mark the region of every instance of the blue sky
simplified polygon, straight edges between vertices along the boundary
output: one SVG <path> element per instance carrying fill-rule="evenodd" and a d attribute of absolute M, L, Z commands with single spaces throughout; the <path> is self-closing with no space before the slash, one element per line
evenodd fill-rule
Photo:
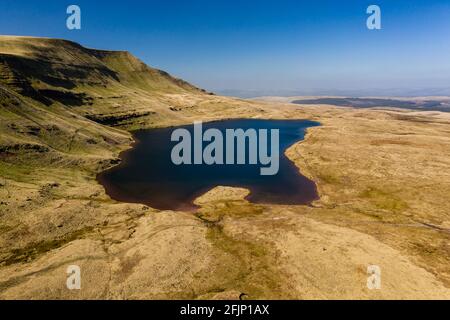
<path fill-rule="evenodd" d="M 89 47 L 105 49 L 128 50 L 150 65 L 162 69 L 202 87 L 214 91 L 235 90 L 274 94 L 287 92 L 332 94 L 351 91 L 374 95 L 394 91 L 400 94 L 415 92 L 434 93 L 436 88 L 450 88 L 450 0 L 398 0 L 378 1 L 352 0 L 282 1 L 187 0 L 181 1 L 160 0 L 138 1 L 55 1 L 1 0 L 0 16 L 0 34 L 43 36 L 71 39 Z M 65 27 L 66 9 L 69 4 L 78 4 L 82 11 L 82 30 L 70 31 Z M 382 12 L 382 30 L 367 30 L 366 25 L 366 8 L 371 4 L 380 5 Z"/>

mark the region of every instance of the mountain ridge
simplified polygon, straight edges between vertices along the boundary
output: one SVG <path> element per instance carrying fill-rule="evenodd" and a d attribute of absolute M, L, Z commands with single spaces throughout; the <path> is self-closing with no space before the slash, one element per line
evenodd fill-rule
<path fill-rule="evenodd" d="M 190 122 L 192 117 L 208 118 L 226 108 L 254 105 L 252 103 L 213 95 L 163 71 L 150 67 L 127 51 L 112 51 L 86 48 L 70 40 L 17 36 L 0 36 L 0 139 L 0 148 L 17 156 L 26 154 L 20 150 L 31 145 L 33 150 L 39 150 L 46 154 L 62 152 L 65 157 L 76 149 L 85 162 L 87 154 L 113 159 L 117 151 L 130 143 L 130 135 L 125 131 Z M 49 160 L 42 156 L 43 162 Z M 110 129 L 116 126 L 119 130 Z"/>
<path fill-rule="evenodd" d="M 124 86 L 132 89 L 137 88 L 155 93 L 176 93 L 205 94 L 205 91 L 194 86 L 183 80 L 174 77 L 164 71 L 150 67 L 127 51 L 111 51 L 86 48 L 74 42 L 66 40 L 43 38 L 0 36 L 0 83 L 40 102 L 49 105 L 55 100 L 65 104 L 83 105 L 85 101 L 75 101 L 81 90 L 87 97 L 91 91 L 95 98 L 94 90 L 101 88 L 108 88 L 114 91 L 117 87 Z"/>

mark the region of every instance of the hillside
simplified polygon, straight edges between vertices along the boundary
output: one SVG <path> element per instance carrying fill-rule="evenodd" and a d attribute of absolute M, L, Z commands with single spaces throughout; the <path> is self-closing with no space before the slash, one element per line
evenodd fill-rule
<path fill-rule="evenodd" d="M 189 95 L 201 97 L 205 95 L 204 91 L 193 86 L 162 71 L 149 67 L 129 53 L 120 51 L 105 51 L 88 49 L 70 41 L 38 38 L 2 36 L 0 40 L 0 85 L 7 88 L 44 105 L 49 106 L 59 103 L 68 107 L 73 107 L 74 111 L 98 122 L 122 126 L 132 123 L 150 124 L 159 121 L 151 117 L 156 113 L 164 113 L 170 116 L 171 102 L 166 95 L 177 95 L 182 96 Z"/>
<path fill-rule="evenodd" d="M 126 130 L 189 122 L 192 116 L 212 117 L 224 108 L 250 104 L 240 101 L 214 96 L 179 79 L 174 78 L 165 72 L 149 67 L 128 52 L 87 49 L 73 42 L 55 39 L 24 37 L 0 36 L 0 129 L 2 134 L 0 140 L 0 149 L 19 155 L 22 148 L 40 152 L 46 155 L 55 153 L 72 154 L 113 157 L 111 152 L 118 152 L 118 145 L 129 144 L 130 136 L 126 131 L 111 129 L 115 127 Z"/>
<path fill-rule="evenodd" d="M 25 37 L 0 36 L 0 53 L 2 64 L 2 76 L 6 76 L 3 82 L 13 84 L 15 79 L 28 80 L 35 90 L 54 89 L 78 90 L 89 87 L 100 87 L 112 89 L 116 86 L 120 85 L 132 88 L 139 87 L 144 90 L 150 90 L 154 92 L 177 93 L 204 93 L 204 90 L 197 88 L 182 80 L 174 78 L 165 72 L 150 67 L 126 51 L 112 51 L 89 49 L 71 41 L 54 39 Z M 8 81 L 8 75 L 13 76 Z M 45 92 L 41 94 L 45 96 Z"/>

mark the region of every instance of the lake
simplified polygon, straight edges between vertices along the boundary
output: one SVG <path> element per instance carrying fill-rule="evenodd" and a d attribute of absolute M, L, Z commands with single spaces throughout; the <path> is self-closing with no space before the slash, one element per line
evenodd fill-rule
<path fill-rule="evenodd" d="M 317 190 L 314 182 L 302 175 L 297 167 L 284 154 L 285 150 L 294 143 L 304 139 L 306 128 L 317 126 L 320 123 L 306 120 L 275 120 L 240 119 L 203 123 L 203 129 L 215 128 L 224 133 L 226 129 L 279 129 L 279 149 L 280 153 L 278 174 L 272 175 L 260 175 L 261 164 L 248 164 L 176 165 L 172 162 L 171 154 L 173 147 L 178 143 L 170 141 L 172 133 L 175 129 L 183 128 L 193 133 L 193 125 L 177 127 L 142 130 L 133 132 L 135 143 L 132 148 L 120 154 L 122 161 L 119 165 L 101 173 L 97 177 L 98 181 L 104 186 L 107 194 L 113 199 L 124 202 L 145 204 L 153 208 L 164 210 L 192 210 L 196 208 L 193 204 L 194 199 L 216 186 L 226 186 L 243 187 L 250 190 L 250 195 L 246 198 L 253 203 L 307 205 L 318 198 Z M 205 146 L 210 142 L 204 142 Z"/>

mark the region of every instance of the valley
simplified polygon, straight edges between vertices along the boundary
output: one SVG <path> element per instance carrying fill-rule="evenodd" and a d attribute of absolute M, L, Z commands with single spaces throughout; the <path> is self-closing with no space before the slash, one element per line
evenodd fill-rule
<path fill-rule="evenodd" d="M 294 104 L 279 99 L 245 100 L 218 96 L 195 87 L 162 71 L 147 66 L 129 53 L 88 49 L 69 41 L 43 38 L 0 36 L 0 299 L 238 299 L 244 293 L 251 299 L 450 299 L 450 205 L 447 200 L 450 189 L 450 116 L 445 112 L 384 108 L 380 110 Z M 114 201 L 96 179 L 97 174 L 120 163 L 119 154 L 133 146 L 132 130 L 188 125 L 198 121 L 241 119 L 305 120 L 320 122 L 321 126 L 308 128 L 304 140 L 289 147 L 285 154 L 301 173 L 316 184 L 319 199 L 307 205 L 253 203 L 247 200 L 249 189 L 217 185 L 195 198 L 196 211 L 158 210 L 147 205 Z M 378 265 L 382 271 L 382 290 L 367 289 L 368 265 Z M 71 264 L 81 267 L 81 290 L 66 289 L 67 269 Z"/>

